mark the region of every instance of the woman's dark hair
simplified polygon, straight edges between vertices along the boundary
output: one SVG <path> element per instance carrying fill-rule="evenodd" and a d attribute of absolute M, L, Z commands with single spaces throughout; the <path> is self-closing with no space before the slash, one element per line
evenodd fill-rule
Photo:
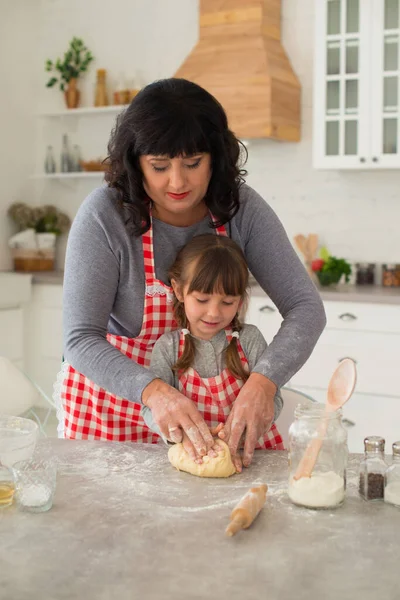
<path fill-rule="evenodd" d="M 229 296 L 241 296 L 244 308 L 246 304 L 249 275 L 247 264 L 241 248 L 229 237 L 216 235 L 211 233 L 197 236 L 191 239 L 178 253 L 174 263 L 169 271 L 169 278 L 175 281 L 179 289 L 189 294 L 195 291 L 207 294 L 217 293 Z M 237 347 L 237 338 L 233 336 L 226 350 L 226 366 L 235 377 L 246 381 L 249 375 L 241 361 Z M 194 364 L 195 348 L 194 340 L 190 335 L 186 335 L 183 353 L 173 368 L 176 371 L 185 371 Z M 174 300 L 174 314 L 179 327 L 188 328 L 184 305 L 175 295 Z M 240 331 L 242 327 L 238 313 L 231 324 L 233 331 Z"/>
<path fill-rule="evenodd" d="M 244 164 L 247 158 L 247 150 L 229 128 L 225 111 L 217 100 L 206 90 L 194 83 L 183 79 L 171 78 L 157 81 L 148 85 L 139 92 L 130 105 L 118 118 L 108 145 L 107 171 L 105 178 L 109 186 L 117 190 L 119 203 L 126 211 L 128 229 L 137 236 L 143 234 L 150 227 L 149 202 L 143 186 L 143 177 L 139 163 L 139 156 L 151 154 L 170 157 L 189 156 L 204 152 L 210 153 L 212 174 L 204 201 L 216 220 L 212 227 L 223 225 L 235 215 L 239 208 L 239 187 L 247 173 L 240 165 L 242 155 Z"/>

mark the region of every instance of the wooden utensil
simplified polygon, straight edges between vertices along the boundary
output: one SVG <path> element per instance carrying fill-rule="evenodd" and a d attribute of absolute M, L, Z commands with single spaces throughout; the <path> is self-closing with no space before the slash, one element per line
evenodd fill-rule
<path fill-rule="evenodd" d="M 243 497 L 235 507 L 230 516 L 230 522 L 225 532 L 227 536 L 233 536 L 241 529 L 245 529 L 249 527 L 261 510 L 266 500 L 267 486 L 268 485 L 264 484 L 260 486 L 251 488 Z"/>
<path fill-rule="evenodd" d="M 304 263 L 309 274 L 311 278 L 315 281 L 316 277 L 312 270 L 311 266 L 316 254 L 318 247 L 319 239 L 317 234 L 309 234 L 306 238 L 303 234 L 299 234 L 293 237 L 297 247 L 304 256 Z"/>
<path fill-rule="evenodd" d="M 318 428 L 318 437 L 314 439 L 309 443 L 294 475 L 294 479 L 297 480 L 303 477 L 311 477 L 312 472 L 314 467 L 326 433 L 328 425 L 328 415 L 343 406 L 350 398 L 354 390 L 356 382 L 356 370 L 355 363 L 352 359 L 346 358 L 339 363 L 332 376 L 328 386 L 325 414 L 322 418 Z"/>

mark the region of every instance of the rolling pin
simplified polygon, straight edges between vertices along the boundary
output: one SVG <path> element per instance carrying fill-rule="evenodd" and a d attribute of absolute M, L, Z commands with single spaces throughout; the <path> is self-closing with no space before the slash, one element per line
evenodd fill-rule
<path fill-rule="evenodd" d="M 227 536 L 232 536 L 240 530 L 248 528 L 261 510 L 266 500 L 267 486 L 268 485 L 264 484 L 257 487 L 251 488 L 243 497 L 231 512 L 230 518 L 230 522 L 225 532 Z"/>

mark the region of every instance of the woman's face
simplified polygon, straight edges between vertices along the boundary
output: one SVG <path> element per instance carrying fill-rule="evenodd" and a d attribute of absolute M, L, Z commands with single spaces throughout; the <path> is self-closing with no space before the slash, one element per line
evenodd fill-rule
<path fill-rule="evenodd" d="M 201 220 L 207 213 L 207 209 L 203 200 L 207 191 L 211 176 L 211 157 L 209 153 L 200 153 L 193 156 L 186 156 L 171 158 L 164 156 L 142 155 L 139 159 L 140 165 L 143 175 L 143 183 L 145 191 L 154 204 L 153 211 L 154 216 L 167 223 L 177 226 L 188 226 Z"/>

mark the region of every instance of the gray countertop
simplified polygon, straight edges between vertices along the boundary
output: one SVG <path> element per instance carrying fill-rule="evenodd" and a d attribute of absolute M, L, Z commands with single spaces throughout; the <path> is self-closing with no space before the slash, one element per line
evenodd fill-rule
<path fill-rule="evenodd" d="M 387 304 L 396 304 L 400 305 L 400 288 L 386 288 L 378 285 L 364 286 L 359 286 L 347 284 L 342 284 L 335 288 L 321 288 L 319 291 L 323 300 L 328 301 L 338 301 Z M 62 285 L 64 272 L 62 271 L 55 271 L 53 272 L 40 272 L 32 273 L 32 280 L 34 284 L 39 284 Z M 267 296 L 259 285 L 253 283 L 251 286 L 251 294 L 254 296 Z"/>
<path fill-rule="evenodd" d="M 361 285 L 341 284 L 334 288 L 319 288 L 320 295 L 323 301 L 359 302 L 363 303 L 390 304 L 400 305 L 400 287 L 394 288 L 388 288 L 377 285 Z M 266 296 L 265 292 L 257 283 L 250 287 L 252 296 Z"/>
<path fill-rule="evenodd" d="M 10 600 L 51 599 L 120 600 L 145 599 L 198 600 L 210 597 L 233 600 L 322 600 L 377 600 L 399 600 L 398 535 L 400 531 L 400 510 L 383 502 L 366 503 L 357 494 L 358 455 L 350 456 L 346 502 L 336 510 L 316 511 L 293 506 L 286 495 L 287 457 L 285 452 L 257 452 L 252 466 L 241 474 L 225 480 L 200 479 L 174 470 L 169 464 L 164 446 L 48 439 L 40 443 L 41 449 L 55 454 L 59 466 L 58 483 L 54 506 L 47 514 L 20 513 L 14 506 L 0 511 L 0 598 Z M 227 539 L 223 534 L 232 508 L 252 485 L 262 482 L 270 485 L 266 505 L 251 528 Z"/>

